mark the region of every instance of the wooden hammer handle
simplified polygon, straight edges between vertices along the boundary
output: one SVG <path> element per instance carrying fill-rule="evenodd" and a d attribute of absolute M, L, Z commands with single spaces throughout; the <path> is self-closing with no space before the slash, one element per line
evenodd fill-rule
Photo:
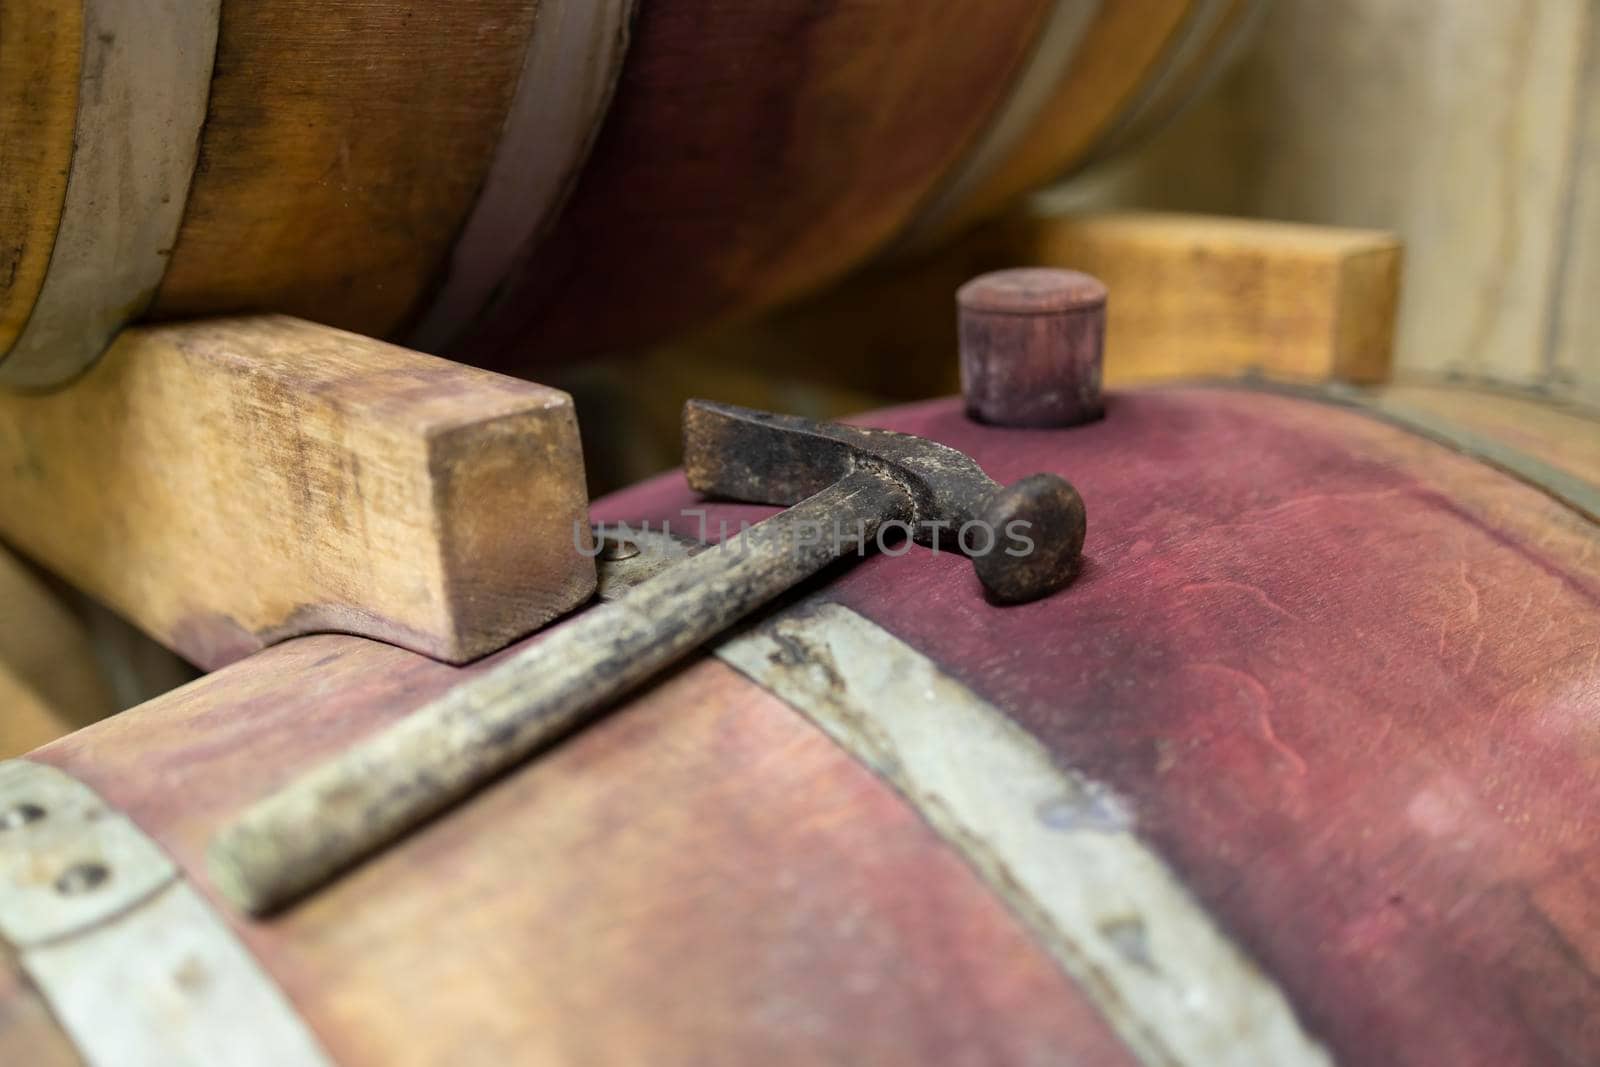
<path fill-rule="evenodd" d="M 857 473 L 742 533 L 720 548 L 702 552 L 639 586 L 618 600 L 591 610 L 482 674 L 256 803 L 212 842 L 208 858 L 211 881 L 235 905 L 256 915 L 272 911 L 308 892 L 460 799 L 544 745 L 569 732 L 644 680 L 759 606 L 827 565 L 859 536 L 868 544 L 884 521 L 909 517 L 910 498 L 877 474 Z M 847 534 L 843 544 L 833 536 L 836 528 Z"/>

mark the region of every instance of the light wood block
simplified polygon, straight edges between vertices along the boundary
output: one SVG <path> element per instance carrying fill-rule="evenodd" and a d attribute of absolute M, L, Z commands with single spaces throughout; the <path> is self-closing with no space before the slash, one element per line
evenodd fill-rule
<path fill-rule="evenodd" d="M 576 549 L 587 536 L 585 481 L 574 411 L 566 394 L 287 317 L 261 316 L 126 330 L 89 374 L 52 395 L 0 395 L 0 536 L 197 664 L 211 669 L 286 637 L 323 630 L 373 636 L 454 663 L 486 654 L 582 602 L 594 589 L 594 563 Z"/>
<path fill-rule="evenodd" d="M 1382 381 L 1388 374 L 1400 284 L 1401 250 L 1392 233 L 1208 216 L 1128 213 L 1023 220 L 1005 229 L 999 240 L 1000 255 L 1012 262 L 1072 267 L 1097 276 L 1109 287 L 1106 372 L 1111 383 L 1255 372 L 1286 381 Z"/>

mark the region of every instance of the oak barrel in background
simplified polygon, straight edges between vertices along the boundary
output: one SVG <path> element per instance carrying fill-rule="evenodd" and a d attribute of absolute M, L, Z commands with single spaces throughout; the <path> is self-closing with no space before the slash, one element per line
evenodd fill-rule
<path fill-rule="evenodd" d="M 0 243 L 0 384 L 57 385 L 94 359 L 117 327 L 140 316 L 179 317 L 241 311 L 279 311 L 516 371 L 548 361 L 656 342 L 729 315 L 747 314 L 823 284 L 892 244 L 933 241 L 1133 135 L 1193 89 L 1257 6 L 1246 0 L 996 0 L 732 3 L 727 0 L 480 1 L 418 6 L 383 0 L 207 0 L 174 8 L 160 0 L 8 0 L 0 14 L 6 93 L 0 96 Z"/>

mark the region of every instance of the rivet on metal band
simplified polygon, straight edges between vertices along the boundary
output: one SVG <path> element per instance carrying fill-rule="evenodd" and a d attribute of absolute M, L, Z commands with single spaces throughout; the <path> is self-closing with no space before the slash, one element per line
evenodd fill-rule
<path fill-rule="evenodd" d="M 108 807 L 91 788 L 55 768 L 25 760 L 0 761 L 0 931 L 88 1067 L 330 1067 L 331 1061 L 281 992 L 202 897 L 181 875 L 168 857 L 127 816 Z"/>

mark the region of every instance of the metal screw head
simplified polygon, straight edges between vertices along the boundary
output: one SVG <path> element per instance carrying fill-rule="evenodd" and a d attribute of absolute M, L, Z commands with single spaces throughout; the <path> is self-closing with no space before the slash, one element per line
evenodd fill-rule
<path fill-rule="evenodd" d="M 640 552 L 638 545 L 633 541 L 607 536 L 601 548 L 599 554 L 599 559 L 606 562 L 616 562 L 636 557 Z"/>
<path fill-rule="evenodd" d="M 19 828 L 44 818 L 47 813 L 43 807 L 32 803 L 24 802 L 15 805 L 0 814 L 0 830 L 10 830 Z"/>
<path fill-rule="evenodd" d="M 110 880 L 111 872 L 104 864 L 92 861 L 77 863 L 60 875 L 55 883 L 55 888 L 59 894 L 69 896 L 79 895 L 96 890 Z"/>

